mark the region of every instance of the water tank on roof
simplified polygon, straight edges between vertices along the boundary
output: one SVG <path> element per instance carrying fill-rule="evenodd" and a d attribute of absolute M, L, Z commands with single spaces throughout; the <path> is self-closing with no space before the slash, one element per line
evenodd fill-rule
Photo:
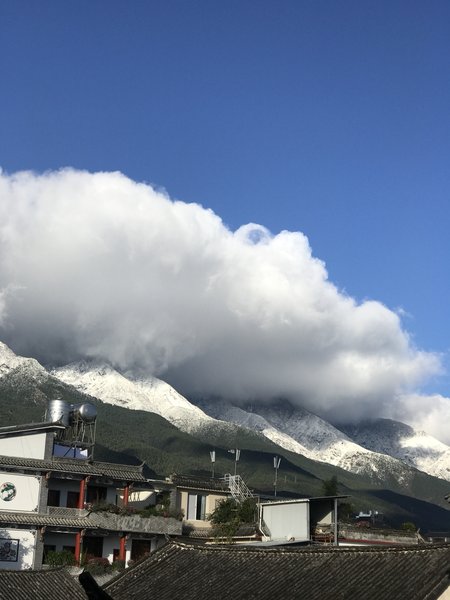
<path fill-rule="evenodd" d="M 88 403 L 83 403 L 85 404 L 72 405 L 72 409 L 73 413 L 78 413 L 79 417 L 86 423 L 90 423 L 95 421 L 97 416 L 97 410 L 95 406 Z"/>
<path fill-rule="evenodd" d="M 47 422 L 59 422 L 65 426 L 69 428 L 70 420 L 70 406 L 66 403 L 59 399 L 49 401 L 46 417 Z"/>

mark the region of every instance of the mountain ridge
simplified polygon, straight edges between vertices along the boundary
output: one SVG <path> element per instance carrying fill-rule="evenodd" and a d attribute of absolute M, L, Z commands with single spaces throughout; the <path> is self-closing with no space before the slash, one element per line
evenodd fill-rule
<path fill-rule="evenodd" d="M 408 472 L 401 468 L 396 461 L 400 461 L 409 468 L 416 468 L 427 473 L 450 481 L 450 449 L 436 439 L 433 447 L 431 436 L 427 436 L 429 456 L 426 448 L 405 454 L 394 451 L 394 447 L 385 441 L 386 452 L 381 445 L 365 443 L 362 435 L 360 439 L 348 434 L 310 412 L 286 403 L 278 403 L 276 407 L 264 404 L 257 406 L 237 406 L 223 399 L 199 400 L 194 404 L 176 391 L 170 385 L 155 377 L 135 378 L 129 373 L 122 374 L 105 364 L 73 363 L 51 371 L 54 376 L 105 402 L 156 413 L 165 418 L 181 430 L 196 435 L 215 428 L 227 428 L 232 424 L 258 433 L 288 451 L 303 455 L 308 458 L 337 466 L 351 472 L 368 474 L 375 479 L 379 478 L 379 474 L 388 469 L 402 479 L 408 476 Z M 436 460 L 436 448 L 440 449 L 439 461 Z M 414 432 L 415 438 L 420 439 L 420 432 Z"/>

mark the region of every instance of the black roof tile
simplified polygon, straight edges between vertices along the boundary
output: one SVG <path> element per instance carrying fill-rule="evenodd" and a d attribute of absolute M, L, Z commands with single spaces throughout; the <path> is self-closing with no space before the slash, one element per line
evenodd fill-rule
<path fill-rule="evenodd" d="M 173 475 L 169 478 L 175 486 L 189 489 L 211 491 L 226 492 L 230 493 L 230 490 L 223 480 L 217 479 L 209 479 L 192 476 Z"/>
<path fill-rule="evenodd" d="M 84 475 L 99 476 L 104 476 L 120 481 L 141 482 L 145 482 L 146 478 L 143 474 L 143 465 L 127 465 L 77 459 L 71 459 L 55 457 L 51 460 L 47 460 L 4 456 L 0 456 L 0 467 L 7 468 L 21 468 L 25 470 L 53 471 L 58 472 Z"/>
<path fill-rule="evenodd" d="M 171 542 L 106 585 L 105 590 L 116 600 L 143 600 L 147 598 L 195 600 L 245 600 L 301 599 L 316 600 L 397 600 L 437 600 L 449 584 L 450 546 L 375 548 L 319 548 L 295 549 L 287 548 L 267 549 L 233 546 L 198 546 Z"/>
<path fill-rule="evenodd" d="M 49 514 L 10 512 L 0 512 L 0 524 L 6 525 L 59 527 L 79 529 L 85 529 L 111 531 L 125 531 L 131 533 L 142 533 L 176 535 L 182 535 L 182 522 L 174 518 L 167 518 L 158 516 L 142 517 L 138 515 L 123 515 L 105 512 L 72 511 L 69 509 L 66 514 L 50 512 Z"/>
<path fill-rule="evenodd" d="M 22 600 L 26 599 L 39 600 L 87 600 L 88 597 L 79 583 L 64 569 L 51 569 L 53 570 L 30 571 L 16 571 L 0 570 L 0 600 Z"/>

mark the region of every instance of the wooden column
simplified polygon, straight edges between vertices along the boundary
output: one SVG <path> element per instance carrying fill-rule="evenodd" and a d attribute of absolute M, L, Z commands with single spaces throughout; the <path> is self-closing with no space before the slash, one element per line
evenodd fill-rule
<path fill-rule="evenodd" d="M 123 532 L 120 537 L 119 544 L 120 542 L 119 551 L 119 560 L 124 561 L 126 560 L 126 545 L 127 535 Z M 124 486 L 123 501 L 123 507 L 127 507 L 129 502 L 130 484 L 128 483 Z"/>
<path fill-rule="evenodd" d="M 124 488 L 123 502 L 123 506 L 126 507 L 127 507 L 129 502 L 129 498 L 130 484 L 127 483 Z"/>
<path fill-rule="evenodd" d="M 126 541 L 127 537 L 125 533 L 122 533 L 120 537 L 119 556 L 119 560 L 124 561 L 126 560 Z"/>
<path fill-rule="evenodd" d="M 76 533 L 75 540 L 75 561 L 77 565 L 80 565 L 81 555 L 81 546 L 82 538 L 81 531 L 80 531 Z"/>
<path fill-rule="evenodd" d="M 79 492 L 78 505 L 78 509 L 83 509 L 84 507 L 85 502 L 86 484 L 86 478 L 82 478 L 80 482 Z"/>
<path fill-rule="evenodd" d="M 81 510 L 84 508 L 85 501 L 86 487 L 87 477 L 80 480 L 79 491 L 79 495 L 77 508 Z M 76 564 L 80 565 L 82 546 L 82 531 L 76 533 L 75 540 L 75 558 Z"/>

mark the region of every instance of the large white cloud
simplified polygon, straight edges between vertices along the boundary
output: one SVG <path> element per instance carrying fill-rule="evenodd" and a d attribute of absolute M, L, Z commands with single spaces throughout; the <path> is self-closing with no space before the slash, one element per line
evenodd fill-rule
<path fill-rule="evenodd" d="M 439 369 L 438 357 L 414 348 L 397 315 L 377 301 L 358 302 L 342 293 L 330 282 L 323 262 L 312 256 L 308 240 L 302 233 L 284 231 L 275 236 L 259 225 L 247 224 L 234 233 L 225 227 L 218 216 L 196 204 L 171 201 L 165 194 L 116 173 L 88 173 L 68 169 L 39 175 L 26 172 L 0 176 L 0 336 L 19 353 L 34 356 L 46 363 L 62 363 L 82 357 L 106 359 L 122 369 L 139 369 L 166 378 L 186 394 L 227 396 L 236 399 L 266 400 L 282 396 L 336 420 L 381 414 L 396 395 L 410 391 Z"/>
<path fill-rule="evenodd" d="M 450 398 L 437 394 L 426 395 L 422 394 L 413 393 L 402 395 L 397 398 L 385 416 L 407 423 L 417 430 L 423 430 L 444 442 L 450 445 Z"/>

